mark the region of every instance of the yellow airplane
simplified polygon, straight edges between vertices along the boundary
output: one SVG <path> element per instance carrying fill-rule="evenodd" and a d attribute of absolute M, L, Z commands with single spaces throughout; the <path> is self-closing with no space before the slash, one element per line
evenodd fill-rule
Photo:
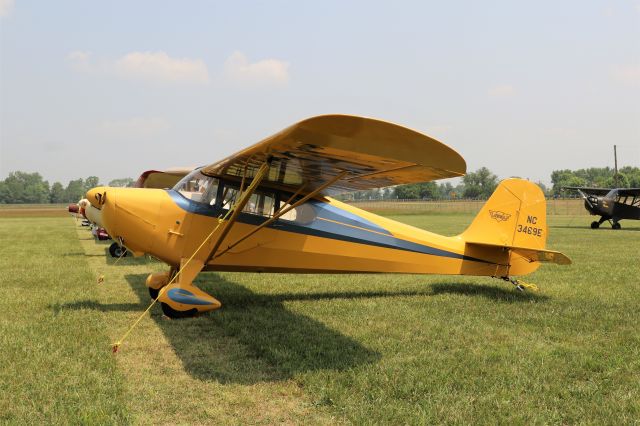
<path fill-rule="evenodd" d="M 348 115 L 328 115 L 305 119 L 270 137 L 219 162 L 195 169 L 170 190 L 135 188 L 92 188 L 86 198 L 102 212 L 102 221 L 110 235 L 135 255 L 147 253 L 170 265 L 169 271 L 151 275 L 145 280 L 151 296 L 159 301 L 168 317 L 186 317 L 219 308 L 222 303 L 193 285 L 194 278 L 202 271 L 239 271 L 293 273 L 379 273 L 452 274 L 499 277 L 519 285 L 512 277 L 531 273 L 543 262 L 569 264 L 570 260 L 561 253 L 545 249 L 547 234 L 545 197 L 539 187 L 525 180 L 509 179 L 502 181 L 469 227 L 459 236 L 446 237 L 384 218 L 330 198 L 337 193 L 460 176 L 466 172 L 466 162 L 452 149 L 427 135 L 387 122 Z"/>

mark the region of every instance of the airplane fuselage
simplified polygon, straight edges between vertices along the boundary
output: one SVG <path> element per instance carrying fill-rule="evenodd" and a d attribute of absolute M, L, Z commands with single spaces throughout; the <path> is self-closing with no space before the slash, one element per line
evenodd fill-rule
<path fill-rule="evenodd" d="M 467 245 L 460 236 L 446 237 L 378 216 L 327 197 L 310 200 L 297 209 L 297 218 L 277 220 L 219 257 L 209 260 L 205 266 L 205 270 L 271 272 L 392 273 L 453 274 L 503 276 L 529 273 L 537 268 L 538 263 L 510 261 L 508 252 L 501 252 Z M 164 190 L 125 188 L 104 188 L 106 201 L 102 207 L 103 224 L 114 238 L 120 238 L 125 246 L 136 255 L 147 253 L 176 268 L 180 265 L 181 260 L 190 257 L 218 225 L 219 219 L 229 212 L 218 203 L 208 205 L 186 198 L 176 190 Z M 219 252 L 267 220 L 269 216 L 241 212 Z M 215 240 L 220 228 L 210 239 Z"/>

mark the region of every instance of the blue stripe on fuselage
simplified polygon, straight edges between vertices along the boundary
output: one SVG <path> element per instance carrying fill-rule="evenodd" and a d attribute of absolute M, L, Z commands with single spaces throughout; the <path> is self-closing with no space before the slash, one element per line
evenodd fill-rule
<path fill-rule="evenodd" d="M 267 226 L 272 229 L 362 244 L 451 258 L 487 263 L 491 262 L 436 248 L 396 238 L 387 230 L 373 223 L 354 214 L 316 200 L 311 200 L 307 203 L 312 206 L 316 212 L 316 220 L 306 224 L 300 224 L 285 220 L 278 220 Z M 214 217 L 220 217 L 225 214 L 226 210 L 188 200 L 176 191 L 172 190 L 166 190 L 180 208 L 192 213 Z M 262 216 L 246 213 L 241 213 L 238 217 L 238 222 L 257 226 L 269 219 Z"/>

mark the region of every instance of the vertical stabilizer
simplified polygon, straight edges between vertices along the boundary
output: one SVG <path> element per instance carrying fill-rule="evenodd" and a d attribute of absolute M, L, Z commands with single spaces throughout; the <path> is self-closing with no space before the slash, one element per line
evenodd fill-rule
<path fill-rule="evenodd" d="M 535 184 L 525 180 L 512 178 L 503 180 L 499 185 L 471 224 L 460 236 L 466 241 L 472 243 L 543 250 L 545 247 L 547 234 L 546 211 L 546 201 L 542 190 Z"/>

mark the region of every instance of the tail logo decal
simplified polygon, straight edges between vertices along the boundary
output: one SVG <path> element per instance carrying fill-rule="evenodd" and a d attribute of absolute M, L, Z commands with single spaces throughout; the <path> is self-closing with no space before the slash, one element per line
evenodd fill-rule
<path fill-rule="evenodd" d="M 498 222 L 507 221 L 511 216 L 512 215 L 501 211 L 493 210 L 489 210 L 490 216 L 490 217 Z"/>

